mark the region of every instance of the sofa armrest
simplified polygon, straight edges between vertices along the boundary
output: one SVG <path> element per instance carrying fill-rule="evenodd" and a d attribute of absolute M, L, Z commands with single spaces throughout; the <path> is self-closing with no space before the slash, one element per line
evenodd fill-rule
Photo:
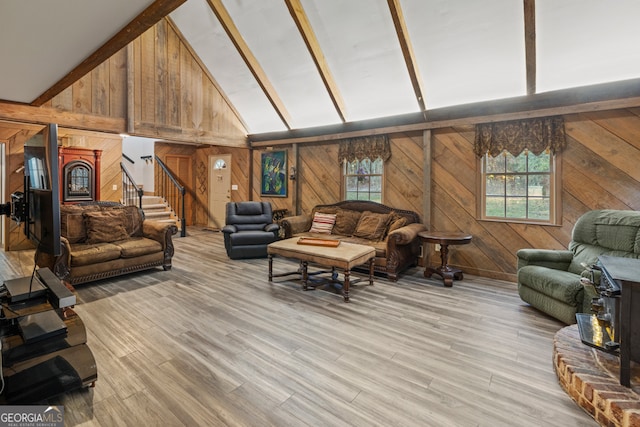
<path fill-rule="evenodd" d="M 279 232 L 280 227 L 278 224 L 274 223 L 269 223 L 271 224 L 267 224 L 264 228 L 264 231 L 275 233 L 277 234 L 278 230 Z"/>
<path fill-rule="evenodd" d="M 311 217 L 305 214 L 296 216 L 286 217 L 280 221 L 280 225 L 284 230 L 284 237 L 289 238 L 296 234 L 302 233 L 308 231 L 311 227 Z"/>
<path fill-rule="evenodd" d="M 553 269 L 567 271 L 573 259 L 573 252 L 569 250 L 530 249 L 521 249 L 517 251 L 517 268 L 519 269 L 527 265 L 535 265 Z"/>
<path fill-rule="evenodd" d="M 45 267 L 50 269 L 58 278 L 64 281 L 67 280 L 70 273 L 71 251 L 71 246 L 67 238 L 61 235 L 61 254 L 57 256 L 38 251 L 36 253 L 36 265 L 41 268 Z"/>
<path fill-rule="evenodd" d="M 143 220 L 142 226 L 143 236 L 155 240 L 162 244 L 163 251 L 169 247 L 173 248 L 172 240 L 172 236 L 178 232 L 177 228 L 175 224 L 153 220 Z"/>
<path fill-rule="evenodd" d="M 405 245 L 410 243 L 416 239 L 419 232 L 426 230 L 426 225 L 419 223 L 411 223 L 393 231 L 388 235 L 388 241 L 393 241 L 397 245 Z"/>
<path fill-rule="evenodd" d="M 237 227 L 234 225 L 226 225 L 220 230 L 224 233 L 229 234 L 237 232 Z"/>

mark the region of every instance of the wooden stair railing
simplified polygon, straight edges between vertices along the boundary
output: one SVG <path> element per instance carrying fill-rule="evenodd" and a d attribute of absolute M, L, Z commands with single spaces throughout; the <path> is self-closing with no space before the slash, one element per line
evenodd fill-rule
<path fill-rule="evenodd" d="M 175 213 L 180 222 L 181 238 L 186 236 L 185 196 L 186 192 L 185 187 L 180 184 L 167 167 L 158 156 L 154 156 L 158 166 L 158 175 L 155 180 L 154 185 L 156 195 L 164 198 L 170 207 Z"/>
<path fill-rule="evenodd" d="M 120 163 L 122 174 L 122 202 L 124 205 L 137 206 L 142 209 L 142 203 L 143 191 L 135 182 L 133 178 L 123 163 Z"/>

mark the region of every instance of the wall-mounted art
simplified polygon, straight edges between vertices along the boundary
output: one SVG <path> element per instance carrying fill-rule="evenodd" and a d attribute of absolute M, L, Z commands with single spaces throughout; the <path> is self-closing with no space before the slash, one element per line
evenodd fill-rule
<path fill-rule="evenodd" d="M 266 151 L 261 154 L 261 196 L 282 197 L 287 197 L 287 151 Z"/>

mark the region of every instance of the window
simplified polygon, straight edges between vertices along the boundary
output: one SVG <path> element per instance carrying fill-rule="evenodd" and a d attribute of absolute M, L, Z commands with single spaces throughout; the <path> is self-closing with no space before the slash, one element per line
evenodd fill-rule
<path fill-rule="evenodd" d="M 343 178 L 344 200 L 367 200 L 382 203 L 383 177 L 384 162 L 382 158 L 378 157 L 372 162 L 368 157 L 361 160 L 354 160 L 350 162 L 346 160 L 343 163 Z"/>
<path fill-rule="evenodd" d="M 551 155 L 548 150 L 536 155 L 526 150 L 516 157 L 506 151 L 495 157 L 486 154 L 481 160 L 482 164 L 481 171 L 482 177 L 481 218 L 486 219 L 494 219 L 555 224 L 557 215 L 555 211 L 558 204 L 556 186 L 557 179 L 556 156 Z"/>

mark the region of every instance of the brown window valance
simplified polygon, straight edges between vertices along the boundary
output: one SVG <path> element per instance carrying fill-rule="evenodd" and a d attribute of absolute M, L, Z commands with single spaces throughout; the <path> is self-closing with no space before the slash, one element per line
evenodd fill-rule
<path fill-rule="evenodd" d="M 371 159 L 372 161 L 380 157 L 385 161 L 389 159 L 391 155 L 390 143 L 387 135 L 376 135 L 373 136 L 345 139 L 340 142 L 339 149 L 338 159 L 341 164 L 344 159 L 350 162 L 367 158 Z"/>
<path fill-rule="evenodd" d="M 543 118 L 527 119 L 476 125 L 474 151 L 477 156 L 481 157 L 488 153 L 492 158 L 497 156 L 506 150 L 514 156 L 518 156 L 526 149 L 537 156 L 548 149 L 554 154 L 562 151 L 566 144 L 563 117 L 550 117 Z"/>

